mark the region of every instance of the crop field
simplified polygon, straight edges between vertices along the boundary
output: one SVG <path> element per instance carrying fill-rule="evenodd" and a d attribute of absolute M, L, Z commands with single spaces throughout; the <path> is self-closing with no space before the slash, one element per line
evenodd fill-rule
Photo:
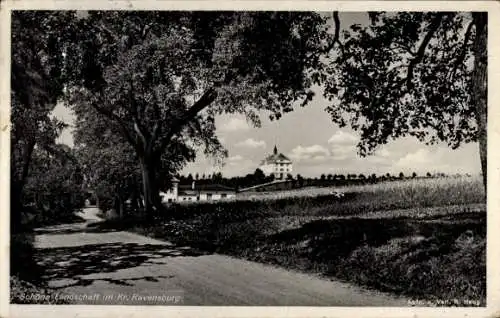
<path fill-rule="evenodd" d="M 486 297 L 486 208 L 484 192 L 480 178 L 416 179 L 342 188 L 311 188 L 279 193 L 256 194 L 237 201 L 178 206 L 170 211 L 173 218 L 153 225 L 131 223 L 132 230 L 143 234 L 198 248 L 207 252 L 219 253 L 277 266 L 361 285 L 378 290 L 399 294 L 414 299 L 439 302 L 444 299 L 453 299 L 463 305 L 484 305 Z M 340 199 L 331 195 L 331 191 L 342 191 L 346 195 Z"/>
<path fill-rule="evenodd" d="M 280 191 L 258 192 L 248 192 L 238 193 L 237 199 L 242 200 L 262 200 L 269 199 L 273 200 L 291 197 L 313 197 L 321 195 L 329 195 L 332 191 L 345 192 L 370 193 L 389 193 L 401 195 L 405 199 L 411 199 L 415 196 L 426 197 L 430 199 L 435 199 L 437 195 L 443 199 L 450 194 L 454 198 L 464 194 L 477 196 L 479 199 L 483 199 L 483 186 L 479 177 L 459 177 L 453 178 L 449 178 L 421 178 L 382 182 L 374 184 L 344 186 L 332 187 L 308 187 L 299 189 Z M 430 196 L 428 192 L 435 192 L 434 196 Z"/>

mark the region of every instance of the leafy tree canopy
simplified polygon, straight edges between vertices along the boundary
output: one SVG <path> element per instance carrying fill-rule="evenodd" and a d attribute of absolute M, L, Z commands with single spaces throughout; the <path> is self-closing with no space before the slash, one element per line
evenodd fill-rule
<path fill-rule="evenodd" d="M 325 25 L 325 19 L 316 13 L 288 12 L 107 12 L 92 11 L 76 21 L 75 28 L 63 50 L 66 67 L 63 72 L 67 85 L 68 104 L 75 109 L 77 116 L 86 117 L 85 113 L 95 111 L 105 118 L 109 129 L 120 134 L 132 147 L 141 165 L 146 202 L 158 203 L 156 187 L 158 171 L 166 159 L 180 163 L 191 159 L 196 148 L 203 147 L 206 154 L 219 158 L 228 155 L 215 135 L 214 116 L 224 113 L 242 113 L 256 125 L 261 124 L 257 113 L 266 109 L 273 118 L 278 118 L 285 112 L 291 111 L 293 102 L 300 101 L 304 105 L 314 97 L 310 86 L 319 81 L 313 74 L 323 67 L 321 59 L 329 34 Z M 174 154 L 174 158 L 163 158 L 166 153 Z"/>
<path fill-rule="evenodd" d="M 408 12 L 388 13 L 374 12 L 369 14 L 371 23 L 367 26 L 353 25 L 342 34 L 342 44 L 337 47 L 338 56 L 329 67 L 330 75 L 325 88 L 325 96 L 336 101 L 328 108 L 333 120 L 341 126 L 348 124 L 361 132 L 362 141 L 359 146 L 359 150 L 362 155 L 369 154 L 379 145 L 402 136 L 413 136 L 427 143 L 446 142 L 454 149 L 462 143 L 477 140 L 477 126 L 474 106 L 471 102 L 472 46 L 476 34 L 470 14 L 466 13 L 434 12 Z"/>
<path fill-rule="evenodd" d="M 126 136 L 143 151 L 149 146 L 160 154 L 166 145 L 181 132 L 192 132 L 189 137 L 206 146 L 208 153 L 216 153 L 222 150 L 214 135 L 214 115 L 225 112 L 242 112 L 255 124 L 259 124 L 258 111 L 264 109 L 271 111 L 274 117 L 279 118 L 283 112 L 291 111 L 292 103 L 297 100 L 309 101 L 313 94 L 310 88 L 313 82 L 307 73 L 320 65 L 319 57 L 326 33 L 323 18 L 316 13 L 264 12 L 93 12 L 79 21 L 76 45 L 68 45 L 66 52 L 68 67 L 66 71 L 73 80 L 72 101 L 84 107 L 93 107 L 112 119 L 119 125 Z M 209 105 L 204 115 L 199 113 Z"/>

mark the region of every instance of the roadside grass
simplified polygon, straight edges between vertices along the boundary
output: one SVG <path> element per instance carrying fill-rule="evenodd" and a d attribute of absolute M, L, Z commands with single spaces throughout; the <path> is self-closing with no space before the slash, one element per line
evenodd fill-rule
<path fill-rule="evenodd" d="M 485 263 L 486 221 L 486 206 L 480 179 L 462 178 L 437 180 L 413 180 L 345 189 L 347 195 L 340 201 L 329 195 L 291 197 L 273 200 L 208 203 L 178 206 L 170 210 L 171 219 L 149 225 L 131 221 L 125 226 L 142 234 L 209 251 L 233 256 L 351 282 L 378 290 L 396 293 L 414 299 L 435 301 L 438 306 L 440 300 L 454 300 L 454 305 L 477 305 L 484 305 L 486 297 L 486 267 Z"/>

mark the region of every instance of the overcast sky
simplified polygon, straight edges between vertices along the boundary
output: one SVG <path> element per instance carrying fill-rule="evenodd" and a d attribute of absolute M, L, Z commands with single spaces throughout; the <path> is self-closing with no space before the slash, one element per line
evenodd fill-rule
<path fill-rule="evenodd" d="M 305 108 L 296 107 L 294 111 L 285 115 L 278 121 L 269 121 L 265 114 L 261 115 L 262 127 L 258 128 L 251 127 L 241 115 L 228 115 L 217 118 L 216 125 L 218 135 L 229 152 L 229 157 L 225 160 L 226 164 L 222 168 L 214 166 L 211 160 L 200 154 L 195 163 L 189 164 L 182 173 L 210 173 L 221 170 L 224 176 L 244 175 L 253 172 L 259 164 L 272 150 L 276 142 L 279 151 L 288 156 L 293 162 L 293 173 L 312 177 L 330 173 L 374 173 L 379 174 L 388 172 L 394 174 L 401 172 L 424 174 L 428 172 L 463 173 L 480 174 L 480 164 L 477 143 L 467 144 L 456 150 L 449 149 L 446 144 L 427 146 L 412 138 L 404 138 L 393 141 L 378 150 L 374 156 L 360 158 L 356 153 L 356 145 L 359 140 L 359 134 L 349 129 L 339 129 L 331 120 L 325 110 L 329 102 L 317 93 L 315 99 Z M 340 20 L 344 26 L 354 23 L 366 23 L 367 19 L 365 13 L 343 13 Z M 53 113 L 59 118 L 71 124 L 74 118 L 69 110 L 59 105 Z M 62 135 L 59 141 L 72 145 L 71 131 L 67 130 Z"/>

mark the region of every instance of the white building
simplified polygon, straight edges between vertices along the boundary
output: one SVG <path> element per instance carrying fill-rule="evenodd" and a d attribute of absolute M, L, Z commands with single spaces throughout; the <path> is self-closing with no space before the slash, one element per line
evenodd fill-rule
<path fill-rule="evenodd" d="M 166 192 L 160 192 L 160 196 L 162 200 L 162 202 L 173 202 L 177 201 L 178 197 L 178 191 L 179 181 L 178 179 L 174 177 L 172 180 L 172 188 L 167 190 Z"/>
<path fill-rule="evenodd" d="M 267 175 L 274 175 L 275 179 L 282 180 L 286 178 L 286 176 L 292 172 L 292 161 L 287 157 L 281 153 L 278 153 L 277 147 L 275 145 L 273 153 L 261 162 L 260 169 Z"/>
<path fill-rule="evenodd" d="M 185 202 L 208 201 L 216 201 L 234 198 L 236 195 L 236 190 L 232 188 L 216 184 L 200 185 L 196 185 L 194 180 L 191 185 L 179 185 L 179 182 L 176 178 L 176 182 L 173 182 L 173 188 L 165 192 L 161 192 L 162 202 L 166 203 L 177 202 Z"/>

